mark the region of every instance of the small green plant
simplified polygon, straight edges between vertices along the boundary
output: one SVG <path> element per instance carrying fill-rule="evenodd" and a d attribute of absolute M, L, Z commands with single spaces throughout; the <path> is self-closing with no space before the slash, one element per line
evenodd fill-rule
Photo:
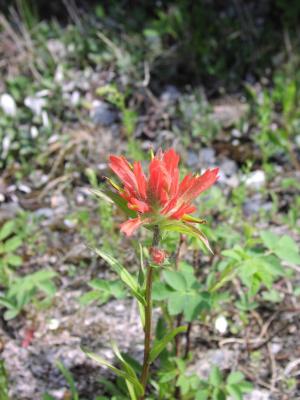
<path fill-rule="evenodd" d="M 265 300 L 275 302 L 281 301 L 279 295 L 272 287 L 275 281 L 284 276 L 289 276 L 292 271 L 284 267 L 284 262 L 296 265 L 300 265 L 300 257 L 298 245 L 292 238 L 286 235 L 280 237 L 269 231 L 262 231 L 260 234 L 260 239 L 255 246 L 251 245 L 243 247 L 236 245 L 231 249 L 222 251 L 222 255 L 226 257 L 224 261 L 220 263 L 220 270 L 227 269 L 234 271 L 234 275 L 236 275 L 247 289 L 247 291 L 242 293 L 239 301 L 235 304 L 242 310 L 247 311 L 252 310 L 258 307 L 259 303 L 253 300 L 255 295 L 264 287 L 267 291 L 262 292 Z"/>
<path fill-rule="evenodd" d="M 44 269 L 22 277 L 14 277 L 10 283 L 8 289 L 2 297 L 0 297 L 0 307 L 4 307 L 6 310 L 3 317 L 7 320 L 14 318 L 23 310 L 25 306 L 34 301 L 38 307 L 42 307 L 43 305 L 47 305 L 56 292 L 56 288 L 52 279 L 56 276 L 56 273 L 50 269 Z M 39 299 L 38 293 L 43 293 L 43 300 Z"/>
<path fill-rule="evenodd" d="M 123 123 L 125 131 L 129 139 L 133 135 L 137 120 L 137 116 L 136 112 L 127 106 L 126 101 L 127 95 L 123 94 L 115 85 L 107 85 L 97 89 L 97 94 L 102 97 L 103 97 L 121 111 L 122 115 Z"/>
<path fill-rule="evenodd" d="M 0 230 L 0 284 L 7 286 L 12 276 L 14 269 L 22 265 L 22 258 L 17 254 L 17 250 L 21 247 L 22 243 L 23 243 L 22 238 L 17 231 L 16 221 L 12 220 L 5 223 Z"/>
<path fill-rule="evenodd" d="M 121 299 L 126 296 L 126 292 L 122 283 L 118 280 L 113 281 L 109 281 L 97 278 L 97 279 L 92 280 L 87 284 L 93 289 L 81 296 L 80 301 L 81 305 L 86 305 L 96 301 L 96 302 L 100 304 L 104 304 L 109 301 L 112 297 L 117 299 Z"/>

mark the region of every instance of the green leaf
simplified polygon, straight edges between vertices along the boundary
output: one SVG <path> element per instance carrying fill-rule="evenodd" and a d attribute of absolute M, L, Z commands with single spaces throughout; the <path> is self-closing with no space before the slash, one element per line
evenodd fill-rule
<path fill-rule="evenodd" d="M 247 381 L 243 381 L 239 383 L 239 387 L 242 392 L 243 393 L 247 393 L 252 391 L 253 389 L 253 384 Z"/>
<path fill-rule="evenodd" d="M 125 295 L 127 294 L 125 290 L 122 282 L 118 280 L 114 281 L 110 281 L 109 284 L 110 291 L 111 295 L 118 299 L 121 299 L 127 296 Z"/>
<path fill-rule="evenodd" d="M 197 391 L 196 395 L 195 400 L 208 400 L 209 398 L 209 390 L 200 390 L 198 391 Z"/>
<path fill-rule="evenodd" d="M 163 337 L 163 338 L 155 343 L 150 353 L 150 361 L 153 362 L 165 348 L 169 342 L 173 340 L 173 339 L 177 334 L 185 332 L 188 328 L 185 326 L 181 326 L 174 329 Z"/>
<path fill-rule="evenodd" d="M 244 375 L 240 372 L 238 371 L 234 371 L 236 372 L 231 372 L 228 376 L 226 382 L 230 385 L 239 383 L 244 380 Z"/>
<path fill-rule="evenodd" d="M 131 380 L 126 379 L 126 384 L 132 400 L 137 400 L 137 396 L 139 397 L 143 394 L 144 390 L 141 384 L 138 379 L 134 369 L 132 367 L 124 358 L 121 354 L 115 342 L 112 343 L 112 348 L 115 354 L 121 363 L 122 366 L 124 371 L 133 379 Z"/>
<path fill-rule="evenodd" d="M 4 244 L 4 252 L 8 253 L 11 252 L 12 252 L 18 248 L 22 245 L 22 241 L 20 237 L 16 236 L 12 238 L 7 240 Z"/>
<path fill-rule="evenodd" d="M 103 190 L 95 189 L 90 189 L 92 190 L 90 191 L 98 197 L 105 200 L 106 201 L 112 202 L 128 216 L 133 218 L 137 216 L 137 213 L 133 210 L 129 209 L 127 205 L 127 201 L 124 199 L 118 194 L 112 191 L 106 189 L 102 191 Z"/>
<path fill-rule="evenodd" d="M 180 272 L 176 271 L 164 271 L 163 274 L 163 276 L 168 285 L 175 290 L 180 291 L 185 291 L 187 288 L 187 283 L 184 277 Z"/>
<path fill-rule="evenodd" d="M 136 395 L 134 386 L 130 381 L 126 380 L 125 380 L 129 395 L 130 395 L 130 400 L 138 400 L 137 396 Z"/>
<path fill-rule="evenodd" d="M 200 294 L 195 293 L 193 294 L 186 294 L 183 300 L 183 310 L 185 319 L 189 322 L 190 322 L 196 319 L 201 311 L 208 310 L 210 309 L 210 299 L 209 301 Z"/>
<path fill-rule="evenodd" d="M 56 287 L 54 283 L 50 280 L 46 280 L 48 281 L 43 281 L 38 283 L 37 286 L 40 290 L 46 294 L 47 296 L 52 297 L 55 295 L 56 291 Z"/>
<path fill-rule="evenodd" d="M 185 294 L 183 294 L 176 292 L 174 292 L 170 294 L 168 300 L 168 310 L 171 316 L 172 315 L 177 315 L 183 312 L 184 302 Z"/>
<path fill-rule="evenodd" d="M 226 388 L 228 392 L 232 397 L 235 400 L 243 400 L 243 396 L 241 391 L 238 385 L 239 384 L 234 384 L 226 386 Z"/>
<path fill-rule="evenodd" d="M 201 240 L 201 241 L 210 252 L 213 253 L 208 241 L 208 240 L 202 231 L 201 231 L 197 228 L 191 224 L 182 222 L 180 221 L 168 221 L 160 225 L 161 230 L 164 231 L 170 231 L 177 232 L 191 236 L 195 237 Z"/>
<path fill-rule="evenodd" d="M 11 254 L 5 258 L 8 264 L 14 267 L 18 267 L 22 265 L 23 261 L 21 257 L 17 255 L 13 254 Z"/>
<path fill-rule="evenodd" d="M 213 391 L 212 396 L 212 400 L 226 400 L 226 395 L 223 390 L 219 389 L 220 388 L 215 388 Z"/>
<path fill-rule="evenodd" d="M 241 261 L 243 257 L 242 256 L 238 250 L 232 249 L 222 250 L 221 254 L 225 256 L 233 259 L 239 262 L 240 261 Z"/>
<path fill-rule="evenodd" d="M 89 357 L 101 365 L 105 366 L 111 370 L 116 375 L 132 383 L 135 387 L 139 388 L 140 396 L 143 395 L 144 390 L 140 383 L 128 373 L 115 367 L 108 362 L 100 356 L 83 348 L 82 347 L 83 352 Z"/>
<path fill-rule="evenodd" d="M 180 387 L 180 391 L 183 396 L 187 394 L 189 391 L 190 387 L 189 383 L 189 379 L 188 377 L 184 375 L 180 375 L 177 381 L 176 386 L 178 386 Z"/>
<path fill-rule="evenodd" d="M 166 299 L 169 298 L 170 294 L 171 293 L 172 293 L 171 289 L 167 288 L 165 284 L 161 282 L 154 282 L 153 286 L 152 295 L 152 299 L 157 301 L 161 301 Z"/>
<path fill-rule="evenodd" d="M 87 284 L 91 287 L 91 288 L 102 291 L 110 292 L 110 289 L 109 282 L 103 279 L 97 278 L 92 280 Z"/>
<path fill-rule="evenodd" d="M 97 290 L 92 290 L 82 295 L 79 299 L 80 304 L 84 306 L 87 305 L 91 304 L 92 302 L 97 301 L 102 299 L 102 294 Z"/>
<path fill-rule="evenodd" d="M 279 236 L 278 236 L 272 232 L 268 231 L 263 231 L 259 233 L 264 244 L 268 249 L 272 250 L 276 247 L 279 240 Z"/>
<path fill-rule="evenodd" d="M 16 317 L 21 311 L 20 309 L 16 308 L 15 309 L 7 310 L 4 314 L 4 319 L 6 320 L 10 320 Z"/>
<path fill-rule="evenodd" d="M 8 237 L 14 232 L 15 226 L 15 221 L 7 221 L 2 227 L 0 231 L 0 241 L 2 241 Z"/>
<path fill-rule="evenodd" d="M 177 377 L 178 373 L 177 369 L 175 369 L 173 370 L 168 372 L 164 372 L 161 377 L 159 382 L 162 383 L 166 383 L 171 381 Z"/>
<path fill-rule="evenodd" d="M 144 305 L 145 305 L 145 300 L 143 295 L 141 294 L 137 280 L 114 258 L 109 254 L 103 251 L 98 249 L 94 249 L 95 252 L 101 257 L 110 265 L 114 272 L 118 274 L 120 278 L 131 290 L 136 299 Z"/>
<path fill-rule="evenodd" d="M 209 381 L 212 385 L 217 387 L 218 386 L 222 383 L 222 376 L 221 372 L 219 368 L 215 366 L 213 366 L 210 373 L 209 377 Z"/>
<path fill-rule="evenodd" d="M 76 388 L 74 379 L 72 375 L 68 369 L 64 366 L 62 362 L 58 361 L 57 360 L 56 365 L 59 369 L 63 375 L 67 382 L 70 388 L 72 395 L 72 400 L 79 400 L 79 396 Z"/>
<path fill-rule="evenodd" d="M 274 250 L 275 254 L 281 259 L 290 263 L 295 264 L 299 264 L 300 266 L 300 257 L 298 245 L 296 243 L 291 237 L 285 235 L 281 238 L 277 244 L 277 246 Z"/>
<path fill-rule="evenodd" d="M 1 305 L 7 308 L 11 309 L 15 309 L 16 307 L 14 303 L 10 300 L 5 297 L 0 297 L 0 305 Z"/>

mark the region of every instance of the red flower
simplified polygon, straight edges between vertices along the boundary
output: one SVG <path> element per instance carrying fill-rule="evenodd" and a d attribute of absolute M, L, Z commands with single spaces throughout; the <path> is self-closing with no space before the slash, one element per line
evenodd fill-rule
<path fill-rule="evenodd" d="M 157 247 L 151 247 L 150 252 L 151 258 L 154 264 L 161 265 L 164 261 L 166 257 L 166 253 L 164 250 L 156 248 Z"/>
<path fill-rule="evenodd" d="M 118 192 L 118 197 L 114 192 L 111 198 L 126 211 L 127 207 L 128 214 L 136 217 L 126 221 L 121 225 L 121 229 L 127 236 L 131 236 L 138 227 L 144 224 L 150 226 L 159 225 L 161 229 L 177 231 L 184 233 L 189 233 L 199 237 L 208 245 L 207 239 L 201 232 L 190 223 L 203 223 L 203 221 L 188 215 L 197 210 L 192 202 L 198 195 L 210 187 L 218 178 L 218 168 L 208 170 L 200 176 L 186 175 L 180 183 L 179 178 L 179 168 L 178 170 L 179 157 L 173 148 L 165 152 L 159 151 L 150 163 L 148 176 L 145 175 L 140 162 L 134 162 L 133 167 L 124 157 L 114 156 L 110 156 L 110 167 L 124 185 L 122 189 L 112 182 L 111 183 Z"/>

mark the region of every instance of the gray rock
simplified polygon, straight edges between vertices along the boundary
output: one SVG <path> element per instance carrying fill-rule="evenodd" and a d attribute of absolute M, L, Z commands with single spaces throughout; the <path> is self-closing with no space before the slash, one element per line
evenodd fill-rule
<path fill-rule="evenodd" d="M 235 174 L 237 174 L 236 173 L 238 169 L 237 165 L 235 161 L 229 159 L 225 159 L 220 165 L 220 169 L 225 175 L 229 177 Z"/>
<path fill-rule="evenodd" d="M 200 162 L 199 154 L 193 151 L 188 151 L 187 159 L 186 162 L 188 166 L 189 167 L 194 168 L 198 166 L 199 166 Z"/>
<path fill-rule="evenodd" d="M 214 149 L 210 148 L 202 148 L 199 153 L 199 157 L 201 165 L 201 166 L 206 167 L 214 166 L 216 162 L 215 151 Z"/>
<path fill-rule="evenodd" d="M 213 107 L 214 117 L 216 121 L 218 121 L 221 126 L 228 128 L 234 125 L 240 121 L 242 117 L 246 115 L 248 111 L 248 105 L 243 103 L 238 100 L 234 98 L 224 98 L 220 104 L 215 104 Z"/>
<path fill-rule="evenodd" d="M 93 123 L 97 125 L 108 126 L 112 125 L 113 123 L 117 121 L 118 117 L 118 112 L 114 109 L 108 104 L 102 101 L 96 101 L 98 102 L 94 102 L 94 107 L 91 111 L 91 117 L 93 121 Z"/>
<path fill-rule="evenodd" d="M 262 205 L 263 201 L 262 197 L 259 193 L 258 195 L 253 196 L 245 201 L 244 205 L 243 206 L 243 211 L 246 216 L 250 216 L 258 213 Z"/>
<path fill-rule="evenodd" d="M 194 363 L 188 368 L 189 372 L 197 374 L 200 378 L 207 378 L 213 365 L 219 366 L 220 370 L 231 369 L 237 361 L 237 352 L 228 349 L 222 348 L 224 349 L 210 350 L 206 351 L 203 353 L 198 353 L 197 355 L 198 359 L 195 359 Z"/>
<path fill-rule="evenodd" d="M 161 100 L 165 103 L 173 103 L 179 99 L 180 95 L 181 95 L 179 91 L 176 87 L 172 85 L 168 85 L 165 89 L 161 95 Z"/>

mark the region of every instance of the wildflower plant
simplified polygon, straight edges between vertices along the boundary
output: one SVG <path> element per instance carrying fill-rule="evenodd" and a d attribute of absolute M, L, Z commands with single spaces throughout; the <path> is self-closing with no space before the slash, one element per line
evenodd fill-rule
<path fill-rule="evenodd" d="M 170 277 L 175 270 L 167 259 L 167 253 L 163 245 L 163 239 L 171 232 L 179 232 L 181 237 L 189 235 L 200 239 L 208 251 L 212 252 L 208 240 L 198 225 L 205 224 L 204 220 L 191 215 L 197 210 L 193 202 L 200 194 L 211 187 L 218 178 L 218 168 L 210 169 L 199 175 L 188 174 L 180 181 L 179 156 L 172 148 L 165 152 L 159 150 L 156 155 L 152 155 L 147 175 L 144 171 L 140 162 L 134 162 L 132 166 L 124 156 L 110 156 L 109 165 L 111 169 L 118 178 L 118 182 L 107 177 L 108 184 L 103 191 L 93 190 L 95 194 L 113 201 L 125 214 L 127 218 L 120 226 L 120 230 L 128 237 L 133 236 L 139 228 L 143 227 L 152 232 L 152 243 L 148 250 L 149 260 L 146 267 L 142 265 L 138 277 L 132 274 L 115 259 L 100 248 L 95 251 L 108 263 L 130 290 L 132 294 L 137 300 L 144 332 L 144 354 L 140 373 L 138 373 L 121 353 L 114 343 L 113 349 L 117 358 L 120 362 L 121 368 L 117 368 L 95 354 L 85 349 L 86 354 L 96 361 L 109 368 L 118 376 L 125 379 L 130 399 L 137 400 L 142 400 L 146 398 L 150 366 L 166 348 L 168 344 L 179 334 L 186 331 L 187 327 L 179 325 L 170 329 L 152 345 L 152 303 L 153 281 L 158 280 L 162 269 Z"/>

